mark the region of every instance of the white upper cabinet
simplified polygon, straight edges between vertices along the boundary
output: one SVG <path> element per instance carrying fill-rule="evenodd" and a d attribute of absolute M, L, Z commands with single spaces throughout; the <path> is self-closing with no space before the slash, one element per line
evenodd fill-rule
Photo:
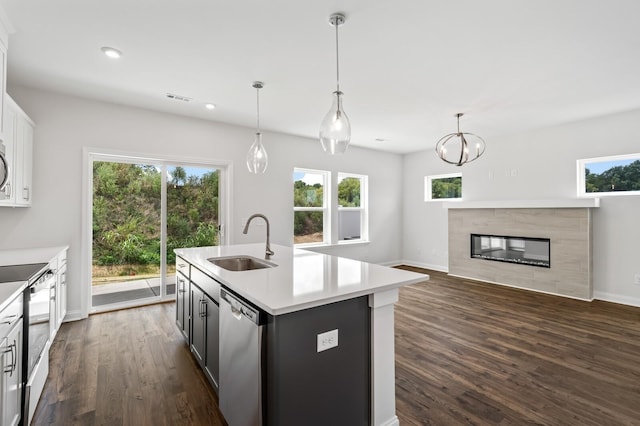
<path fill-rule="evenodd" d="M 16 205 L 27 206 L 31 206 L 33 159 L 33 144 L 34 126 L 32 121 L 25 115 L 17 114 L 16 121 L 16 163 L 15 186 L 15 197 Z"/>
<path fill-rule="evenodd" d="M 0 140 L 4 140 L 4 118 L 3 109 L 5 104 L 6 90 L 6 80 L 7 76 L 6 72 L 7 68 L 7 55 L 9 34 L 15 32 L 15 30 L 3 8 L 0 5 Z"/>
<path fill-rule="evenodd" d="M 5 152 L 5 158 L 9 166 L 9 177 L 4 189 L 0 193 L 0 206 L 27 207 L 31 205 L 32 197 L 33 147 L 34 123 L 6 93 L 5 96 L 3 118 L 4 128 L 2 144 Z"/>

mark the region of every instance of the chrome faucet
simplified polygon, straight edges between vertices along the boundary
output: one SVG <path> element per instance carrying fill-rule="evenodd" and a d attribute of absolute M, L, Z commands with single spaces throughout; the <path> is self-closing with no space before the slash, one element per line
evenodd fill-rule
<path fill-rule="evenodd" d="M 265 259 L 269 259 L 274 253 L 270 247 L 270 225 L 268 220 L 266 216 L 262 214 L 257 213 L 250 216 L 245 225 L 243 232 L 243 234 L 247 234 L 250 222 L 257 217 L 263 218 L 266 223 L 266 240 Z"/>

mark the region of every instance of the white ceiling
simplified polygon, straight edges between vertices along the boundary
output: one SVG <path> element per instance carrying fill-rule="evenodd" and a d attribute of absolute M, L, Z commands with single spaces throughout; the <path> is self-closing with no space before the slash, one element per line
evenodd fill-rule
<path fill-rule="evenodd" d="M 255 79 L 266 83 L 260 94 L 262 129 L 317 138 L 319 124 L 331 105 L 331 94 L 335 89 L 335 34 L 327 19 L 332 12 L 342 11 L 348 16 L 340 31 L 340 68 L 345 110 L 351 120 L 353 145 L 400 153 L 431 149 L 440 137 L 455 130 L 454 113 L 465 112 L 460 128 L 483 136 L 490 147 L 492 136 L 640 108 L 640 1 L 636 0 L 331 0 L 319 1 L 277 0 L 0 0 L 16 31 L 10 38 L 8 61 L 8 82 L 172 113 L 251 127 L 255 126 Z M 117 61 L 106 58 L 99 49 L 104 45 L 120 49 L 125 55 Z M 167 91 L 194 99 L 188 104 L 166 99 Z M 202 108 L 207 101 L 218 105 L 213 112 Z"/>

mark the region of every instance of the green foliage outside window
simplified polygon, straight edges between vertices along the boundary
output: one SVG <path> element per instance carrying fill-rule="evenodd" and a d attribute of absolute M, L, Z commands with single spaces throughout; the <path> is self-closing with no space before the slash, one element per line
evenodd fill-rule
<path fill-rule="evenodd" d="M 300 237 L 304 236 L 315 235 L 312 239 L 304 242 L 316 242 L 316 240 L 322 241 L 323 223 L 323 211 L 298 211 L 294 213 L 294 237 Z M 323 186 L 318 183 L 310 185 L 301 180 L 294 181 L 294 207 L 323 207 Z M 300 239 L 295 242 L 301 242 Z"/>
<path fill-rule="evenodd" d="M 338 182 L 338 204 L 343 207 L 360 207 L 360 199 L 361 195 L 360 186 L 360 179 L 352 177 L 347 177 Z"/>
<path fill-rule="evenodd" d="M 96 161 L 93 166 L 94 187 L 93 200 L 93 261 L 95 265 L 158 265 L 160 261 L 160 251 L 161 171 L 153 165 L 128 164 Z M 214 170 L 200 176 L 188 176 L 183 167 L 176 167 L 172 172 L 172 178 L 167 186 L 167 264 L 175 263 L 174 248 L 212 245 L 218 245 L 218 172 Z"/>
<path fill-rule="evenodd" d="M 627 165 L 613 167 L 598 174 L 591 173 L 589 169 L 585 167 L 585 191 L 589 193 L 614 192 L 623 191 L 640 191 L 640 160 L 637 160 Z"/>
<path fill-rule="evenodd" d="M 301 180 L 299 180 L 294 182 L 294 207 L 323 207 L 323 188 L 321 184 L 317 183 L 313 185 L 309 185 Z"/>
<path fill-rule="evenodd" d="M 432 199 L 439 199 L 462 198 L 462 176 L 457 177 L 432 179 L 431 184 L 432 195 Z"/>

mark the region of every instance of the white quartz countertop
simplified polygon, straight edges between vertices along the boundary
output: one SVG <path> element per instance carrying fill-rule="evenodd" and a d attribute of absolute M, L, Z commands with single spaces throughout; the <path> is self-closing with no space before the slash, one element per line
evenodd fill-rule
<path fill-rule="evenodd" d="M 243 297 L 271 315 L 279 315 L 391 289 L 428 280 L 428 275 L 411 272 L 359 261 L 278 245 L 272 245 L 272 250 L 276 253 L 268 260 L 277 267 L 245 271 L 228 271 L 209 262 L 207 258 L 240 255 L 247 255 L 264 260 L 265 252 L 265 244 L 237 245 L 176 249 L 175 253 L 204 272 L 215 278 L 223 285 Z"/>
<path fill-rule="evenodd" d="M 33 248 L 9 250 L 0 250 L 0 266 L 20 265 L 25 264 L 48 263 L 62 251 L 68 248 L 68 246 L 59 246 L 57 247 Z M 6 307 L 8 303 L 12 301 L 17 295 L 23 291 L 27 284 L 27 281 L 12 282 L 0 283 L 0 311 Z"/>
<path fill-rule="evenodd" d="M 17 282 L 0 283 L 0 312 L 6 308 L 9 304 L 17 296 L 23 292 L 27 285 L 27 281 Z"/>

